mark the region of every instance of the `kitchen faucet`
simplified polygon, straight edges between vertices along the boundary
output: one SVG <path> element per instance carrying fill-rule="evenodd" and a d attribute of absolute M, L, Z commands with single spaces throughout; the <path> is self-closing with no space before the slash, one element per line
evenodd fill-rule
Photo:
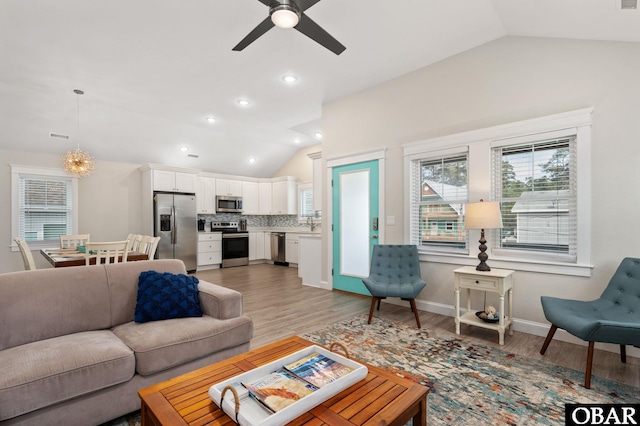
<path fill-rule="evenodd" d="M 317 225 L 318 224 L 314 223 L 313 218 L 312 216 L 308 216 L 307 219 L 307 225 L 310 225 L 310 230 L 312 233 L 315 229 Z"/>

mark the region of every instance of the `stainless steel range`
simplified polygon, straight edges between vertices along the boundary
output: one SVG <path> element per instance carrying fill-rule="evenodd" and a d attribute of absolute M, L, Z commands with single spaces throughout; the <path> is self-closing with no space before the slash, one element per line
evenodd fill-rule
<path fill-rule="evenodd" d="M 222 232 L 222 268 L 249 265 L 249 235 L 246 230 L 240 231 L 238 227 L 238 222 L 211 222 L 211 232 Z"/>

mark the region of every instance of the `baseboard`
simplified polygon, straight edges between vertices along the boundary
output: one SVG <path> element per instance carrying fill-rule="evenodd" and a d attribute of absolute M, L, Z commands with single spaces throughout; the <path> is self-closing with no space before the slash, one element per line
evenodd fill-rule
<path fill-rule="evenodd" d="M 546 323 L 541 323 L 515 318 L 513 328 L 515 332 L 521 332 L 542 337 L 546 337 L 550 328 L 550 324 Z M 416 300 L 416 306 L 421 310 L 451 317 L 455 317 L 455 306 L 437 303 L 421 300 Z M 554 340 L 558 340 L 587 347 L 587 342 L 586 342 L 572 335 L 561 329 L 558 329 L 554 336 Z M 620 353 L 620 346 L 615 344 L 601 343 L 596 343 L 595 348 L 614 353 Z M 627 356 L 640 358 L 640 349 L 632 346 L 627 346 L 626 350 Z M 397 298 L 383 299 L 383 303 L 387 303 L 402 306 L 406 306 L 407 302 Z M 462 313 L 467 309 L 461 309 Z"/>
<path fill-rule="evenodd" d="M 319 288 L 327 290 L 332 290 L 332 289 L 327 281 L 321 281 L 317 284 L 311 283 L 307 283 L 303 281 L 302 284 L 303 285 L 311 287 Z"/>

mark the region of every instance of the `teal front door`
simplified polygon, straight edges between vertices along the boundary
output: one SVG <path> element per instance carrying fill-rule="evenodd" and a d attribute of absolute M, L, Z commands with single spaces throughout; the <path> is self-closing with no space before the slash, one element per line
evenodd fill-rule
<path fill-rule="evenodd" d="M 332 173 L 333 187 L 332 191 L 333 219 L 333 288 L 350 292 L 369 295 L 368 291 L 361 281 L 369 275 L 371 254 L 374 245 L 378 243 L 379 231 L 378 217 L 379 207 L 379 167 L 378 160 L 364 162 L 334 167 Z"/>

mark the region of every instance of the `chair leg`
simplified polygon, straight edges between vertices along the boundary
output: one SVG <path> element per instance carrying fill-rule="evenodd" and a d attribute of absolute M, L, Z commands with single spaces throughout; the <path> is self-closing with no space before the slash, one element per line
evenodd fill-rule
<path fill-rule="evenodd" d="M 416 299 L 412 299 L 408 300 L 410 301 L 411 308 L 414 314 L 417 324 L 418 329 L 422 328 L 421 327 L 420 321 L 416 305 L 415 300 Z"/>
<path fill-rule="evenodd" d="M 375 297 L 372 297 L 372 300 L 369 314 L 368 323 L 369 324 L 371 324 L 372 317 L 374 309 L 376 304 L 376 299 L 378 302 L 378 306 L 380 302 L 380 299 Z"/>
<path fill-rule="evenodd" d="M 552 324 L 547 336 L 540 351 L 540 354 L 544 355 L 556 331 L 558 327 Z"/>
<path fill-rule="evenodd" d="M 594 347 L 594 342 L 590 341 L 588 345 L 588 349 L 587 360 L 585 375 L 585 382 L 584 386 L 586 389 L 590 389 L 590 385 L 592 366 Z"/>
<path fill-rule="evenodd" d="M 621 362 L 624 363 L 626 363 L 626 346 L 622 344 L 621 343 L 620 348 Z"/>
<path fill-rule="evenodd" d="M 379 312 L 381 303 L 382 298 L 377 298 L 377 309 Z"/>

